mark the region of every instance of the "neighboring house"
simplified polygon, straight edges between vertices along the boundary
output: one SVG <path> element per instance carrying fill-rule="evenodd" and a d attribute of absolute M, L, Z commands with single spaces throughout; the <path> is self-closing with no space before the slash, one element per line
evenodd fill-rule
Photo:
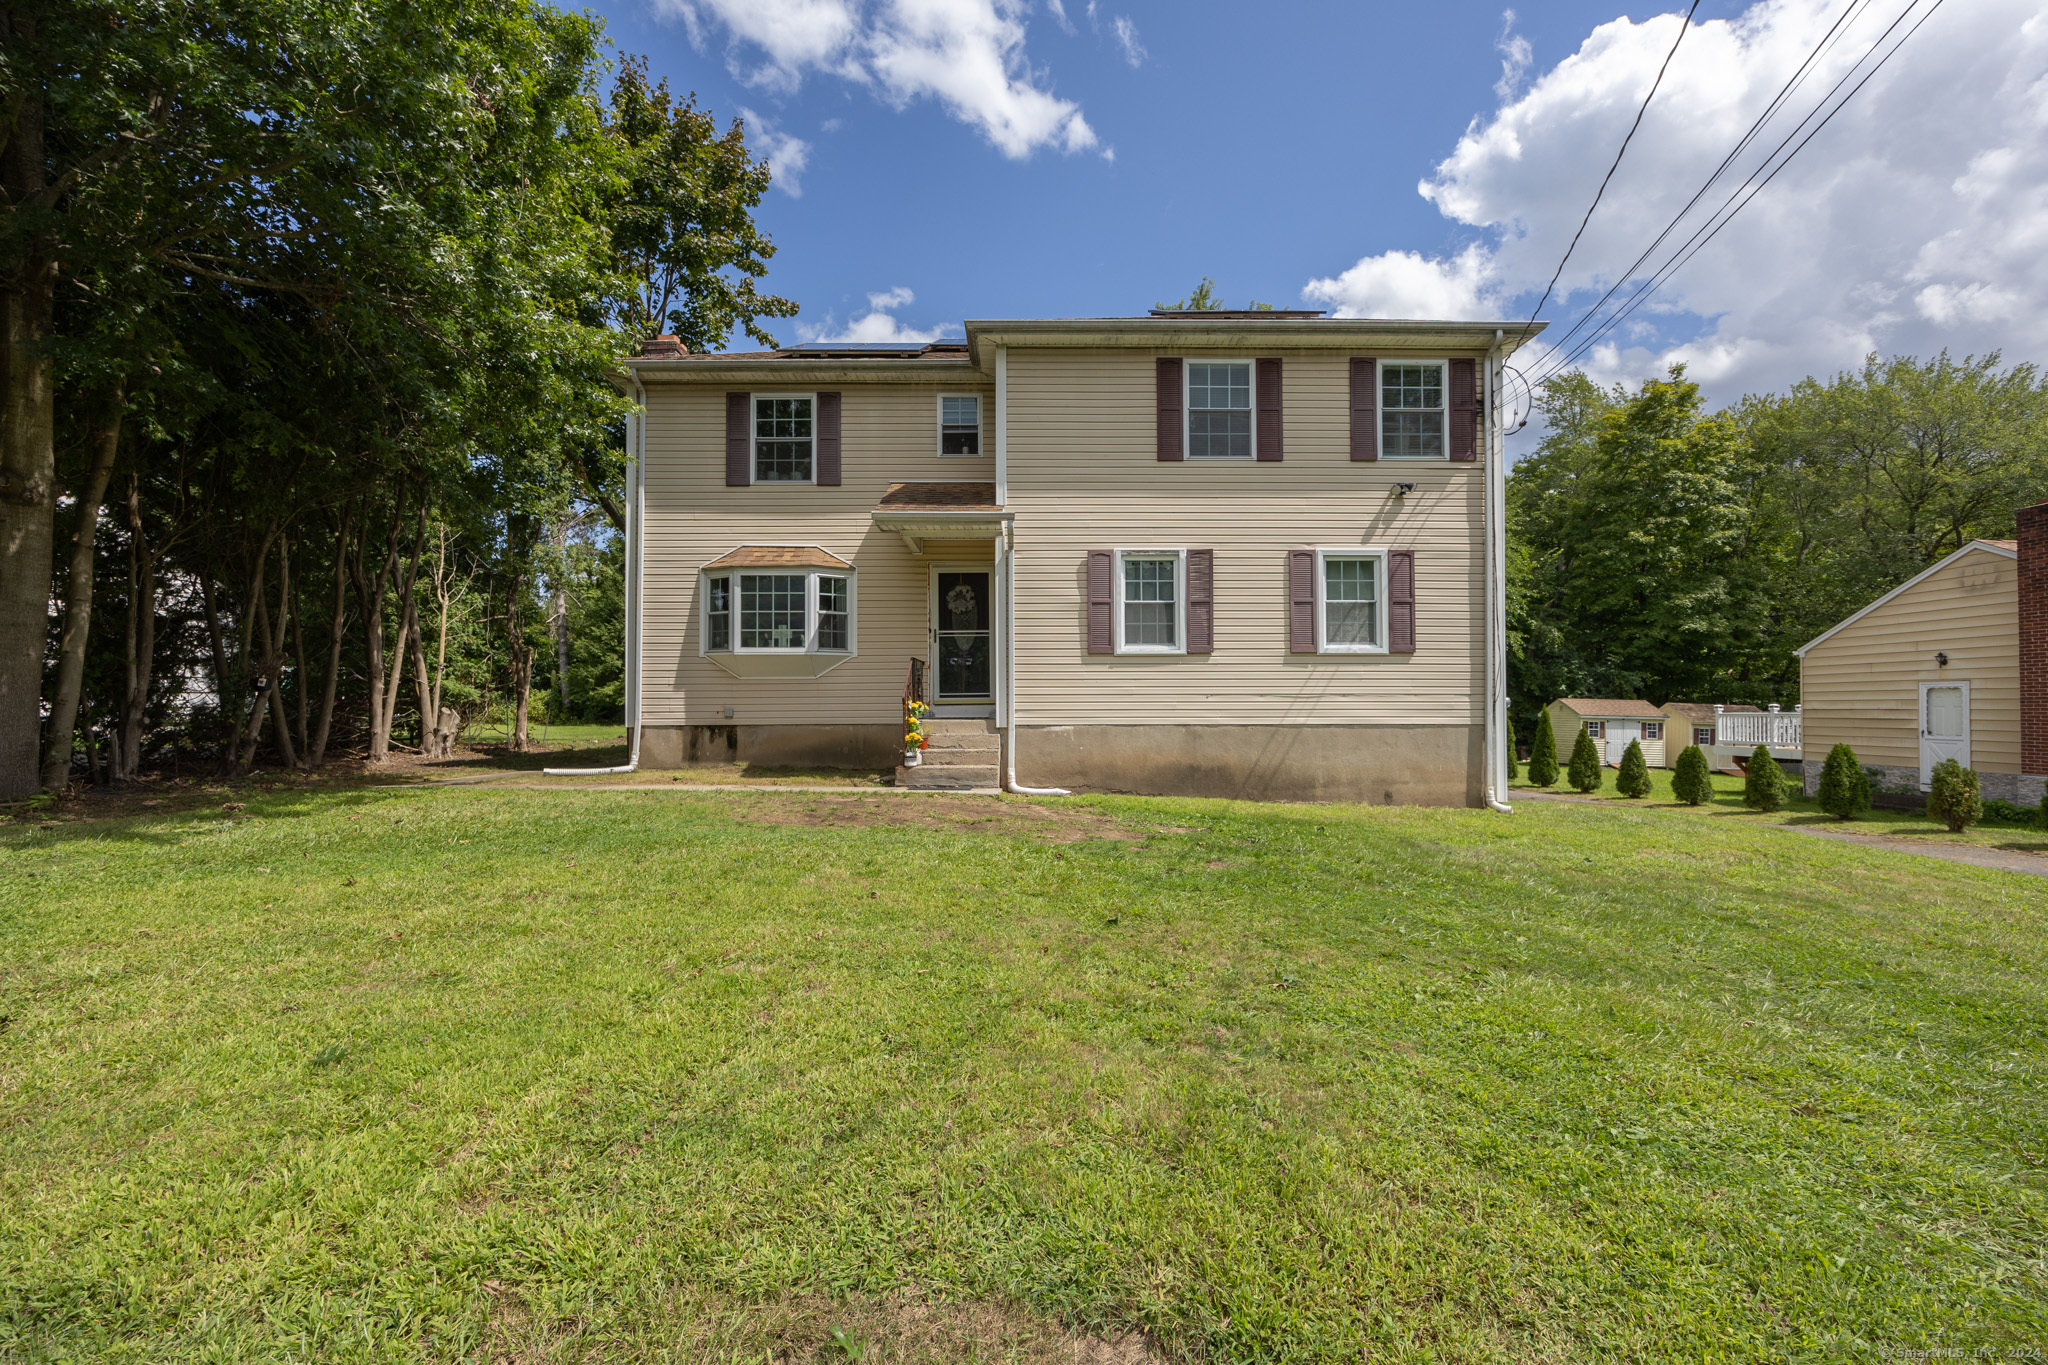
<path fill-rule="evenodd" d="M 1767 710 L 1749 705 L 1669 702 L 1662 708 L 1668 719 L 1667 766 L 1675 767 L 1678 757 L 1689 744 L 1701 747 L 1711 769 L 1726 772 L 1744 767 L 1758 745 L 1765 745 L 1779 762 L 1797 765 L 1802 761 L 1802 718 L 1797 706 L 1792 713 L 1782 713 L 1775 703 Z"/>
<path fill-rule="evenodd" d="M 1813 794 L 1828 751 L 1837 743 L 1849 743 L 1865 766 L 1883 768 L 1886 790 L 1925 790 L 1934 764 L 1950 756 L 1978 771 L 1984 796 L 2036 805 L 2048 770 L 2048 502 L 2020 510 L 2018 541 L 1975 539 L 1800 648 L 1804 718 L 1811 735 L 1805 750 L 1805 789 Z"/>
<path fill-rule="evenodd" d="M 1502 465 L 1496 394 L 1521 324 L 1360 320 L 1278 311 L 968 323 L 965 341 L 899 346 L 819 344 L 755 353 L 688 354 L 670 337 L 651 344 L 622 381 L 644 410 L 631 429 L 627 714 L 638 764 L 656 768 L 708 761 L 883 767 L 901 762 L 905 691 L 921 686 L 938 735 L 912 782 L 1476 806 L 1505 792 Z"/>
<path fill-rule="evenodd" d="M 1579 730 L 1583 727 L 1599 748 L 1604 764 L 1618 765 L 1630 742 L 1640 741 L 1647 767 L 1666 767 L 1666 733 L 1670 722 L 1664 710 L 1640 700 L 1567 698 L 1553 702 L 1548 709 L 1561 764 L 1568 764 Z M 1670 751 L 1675 760 L 1677 748 Z"/>

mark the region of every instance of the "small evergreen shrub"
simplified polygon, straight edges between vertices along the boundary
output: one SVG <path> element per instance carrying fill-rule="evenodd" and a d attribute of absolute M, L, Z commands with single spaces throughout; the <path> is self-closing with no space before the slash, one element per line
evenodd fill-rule
<path fill-rule="evenodd" d="M 1512 722 L 1509 722 L 1506 744 L 1506 753 L 1505 757 L 1506 775 L 1507 781 L 1511 783 L 1517 778 L 1517 749 Z"/>
<path fill-rule="evenodd" d="M 1984 813 L 1978 776 L 1973 769 L 1964 768 L 1955 759 L 1946 759 L 1935 765 L 1932 772 L 1927 807 L 1928 816 L 1943 821 L 1950 832 L 1959 832 L 1982 819 Z"/>
<path fill-rule="evenodd" d="M 1548 710 L 1540 714 L 1528 767 L 1528 781 L 1536 787 L 1550 787 L 1556 783 L 1560 773 L 1554 734 Z"/>
<path fill-rule="evenodd" d="M 1871 809 L 1871 792 L 1869 779 L 1851 747 L 1845 743 L 1837 743 L 1829 752 L 1818 787 L 1817 797 L 1822 810 L 1839 819 L 1848 820 Z"/>
<path fill-rule="evenodd" d="M 1602 783 L 1602 767 L 1597 747 L 1582 724 L 1570 758 L 1567 774 L 1570 784 L 1581 793 L 1589 793 L 1599 789 Z"/>
<path fill-rule="evenodd" d="M 1711 771 L 1703 751 L 1698 745 L 1690 745 L 1682 752 L 1675 766 L 1673 778 L 1673 791 L 1677 799 L 1689 805 L 1698 805 L 1710 802 L 1713 795 Z"/>
<path fill-rule="evenodd" d="M 1636 798 L 1647 796 L 1651 790 L 1651 781 L 1639 741 L 1631 740 L 1620 762 L 1617 780 L 1617 790 L 1623 797 Z"/>
<path fill-rule="evenodd" d="M 2032 826 L 2040 823 L 2041 813 L 2038 809 L 1994 798 L 1987 798 L 1982 801 L 1983 822 Z"/>
<path fill-rule="evenodd" d="M 1765 812 L 1773 812 L 1783 809 L 1787 799 L 1787 782 L 1782 768 L 1765 745 L 1758 745 L 1750 758 L 1745 769 L 1744 804 L 1752 809 Z"/>

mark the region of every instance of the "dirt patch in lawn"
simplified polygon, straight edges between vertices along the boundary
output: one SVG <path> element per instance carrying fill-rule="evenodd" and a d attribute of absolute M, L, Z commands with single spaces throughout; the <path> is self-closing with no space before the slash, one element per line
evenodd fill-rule
<path fill-rule="evenodd" d="M 515 1292 L 493 1281 L 486 1289 L 494 1296 L 489 1359 L 500 1365 L 641 1358 L 638 1351 L 618 1349 L 638 1337 L 648 1345 L 658 1340 L 680 1359 L 760 1361 L 767 1365 L 822 1365 L 826 1362 L 860 1361 L 876 1365 L 951 1365 L 968 1360 L 1034 1365 L 1165 1365 L 1173 1359 L 1142 1333 L 1091 1334 L 1077 1331 L 1016 1305 L 987 1301 L 939 1302 L 911 1292 L 835 1299 L 820 1295 L 789 1296 L 762 1302 L 744 1302 L 721 1296 L 686 1294 L 662 1304 L 640 1333 L 616 1323 L 585 1334 L 582 1323 L 542 1323 L 528 1313 Z"/>
<path fill-rule="evenodd" d="M 828 828 L 883 826 L 943 830 L 983 831 L 1006 836 L 1027 836 L 1054 843 L 1071 843 L 1089 840 L 1142 841 L 1148 835 L 1097 809 L 1070 803 L 1039 803 L 1003 798 L 934 793 L 916 796 L 820 796 L 802 800 L 772 801 L 733 810 L 734 819 L 746 822 L 788 826 Z"/>

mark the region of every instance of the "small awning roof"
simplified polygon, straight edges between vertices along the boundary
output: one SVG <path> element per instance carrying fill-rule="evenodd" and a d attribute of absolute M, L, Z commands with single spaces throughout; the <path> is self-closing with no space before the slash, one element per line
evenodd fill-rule
<path fill-rule="evenodd" d="M 804 567 L 853 569 L 849 562 L 817 546 L 740 546 L 704 566 L 707 570 L 743 567 Z"/>
<path fill-rule="evenodd" d="M 897 532 L 912 555 L 922 555 L 925 540 L 993 539 L 1000 535 L 1011 514 L 996 502 L 994 483 L 967 482 L 959 483 L 892 483 L 871 515 L 876 528 Z"/>
<path fill-rule="evenodd" d="M 889 486 L 876 510 L 880 512 L 913 510 L 957 512 L 967 510 L 995 513 L 1001 510 L 995 500 L 995 485 L 991 482 L 961 482 L 957 483 L 894 483 Z"/>

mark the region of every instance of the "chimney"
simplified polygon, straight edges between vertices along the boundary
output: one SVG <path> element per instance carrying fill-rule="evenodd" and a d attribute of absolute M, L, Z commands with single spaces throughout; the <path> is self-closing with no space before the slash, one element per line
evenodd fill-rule
<path fill-rule="evenodd" d="M 2029 775 L 2048 775 L 2048 501 L 2018 510 L 2018 638 L 2021 693 L 2021 773 Z"/>
<path fill-rule="evenodd" d="M 677 358 L 689 354 L 686 346 L 674 334 L 661 334 L 643 343 L 638 354 L 644 358 Z"/>

